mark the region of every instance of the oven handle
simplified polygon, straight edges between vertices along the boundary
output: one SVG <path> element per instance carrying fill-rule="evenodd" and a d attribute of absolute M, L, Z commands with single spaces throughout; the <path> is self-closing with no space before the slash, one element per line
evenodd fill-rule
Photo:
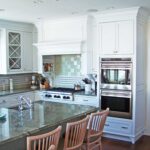
<path fill-rule="evenodd" d="M 118 93 L 120 92 L 116 93 L 118 92 L 113 92 L 109 91 L 108 93 L 108 91 L 106 92 L 102 91 L 101 94 L 101 96 L 114 97 L 118 97 L 127 98 L 131 98 L 131 92 L 123 92 L 125 93 L 122 92 Z"/>
<path fill-rule="evenodd" d="M 115 66 L 111 67 L 103 67 L 102 65 L 101 69 L 107 69 L 112 70 L 110 69 L 115 69 L 120 70 L 118 69 L 123 70 L 131 70 L 131 67 L 118 67 L 120 66 L 113 67 Z"/>

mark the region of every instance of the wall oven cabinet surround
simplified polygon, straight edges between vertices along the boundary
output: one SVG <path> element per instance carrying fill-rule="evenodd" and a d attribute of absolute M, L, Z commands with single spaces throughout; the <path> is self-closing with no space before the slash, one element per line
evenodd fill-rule
<path fill-rule="evenodd" d="M 101 64 L 101 88 L 108 89 L 116 89 L 127 90 L 131 90 L 132 80 L 132 63 L 131 58 L 102 58 L 101 61 L 100 66 Z"/>
<path fill-rule="evenodd" d="M 131 91 L 122 91 L 116 90 L 118 91 L 114 90 L 101 90 L 101 109 L 104 110 L 108 107 L 110 108 L 110 112 L 109 115 L 115 117 L 131 119 L 132 117 L 132 98 Z"/>
<path fill-rule="evenodd" d="M 120 63 L 118 63 L 115 67 L 110 69 L 106 68 L 106 66 L 102 66 L 102 71 L 103 77 L 107 76 L 108 79 L 101 82 L 101 74 L 99 80 L 100 80 L 99 96 L 102 90 L 102 101 L 99 103 L 103 104 L 106 108 L 106 104 L 111 106 L 111 108 L 119 113 L 123 110 L 124 111 L 131 112 L 131 116 L 129 120 L 124 117 L 108 117 L 104 131 L 109 137 L 122 140 L 130 141 L 134 143 L 142 136 L 145 130 L 145 121 L 146 123 L 145 114 L 146 107 L 145 90 L 145 60 L 146 56 L 145 52 L 146 48 L 146 37 L 147 13 L 143 8 L 135 7 L 134 8 L 130 8 L 114 11 L 116 10 L 112 10 L 109 14 L 109 12 L 105 12 L 96 16 L 99 27 L 98 26 L 99 38 L 99 50 L 101 58 L 131 58 L 131 66 L 129 62 L 124 63 L 130 65 L 125 69 L 119 69 Z M 116 90 L 116 92 L 121 91 L 126 91 L 131 92 L 131 109 L 129 108 L 130 100 L 129 102 L 130 97 L 126 97 L 126 95 L 116 97 L 117 93 L 115 95 L 111 93 L 106 94 L 103 90 Z M 118 88 L 114 88 L 118 86 L 127 87 L 131 85 L 131 89 Z M 115 108 L 114 106 L 119 102 L 120 108 Z M 111 88 L 109 84 L 113 84 L 113 88 Z M 118 66 L 118 71 L 116 71 L 116 67 Z M 115 105 L 113 104 L 115 99 L 116 101 Z M 102 87 L 106 84 L 109 86 Z M 111 94 L 111 101 L 110 101 L 110 94 Z M 113 106 L 110 105 L 112 101 Z M 125 108 L 126 107 L 124 110 L 121 108 Z M 101 101 L 101 95 L 100 98 Z"/>
<path fill-rule="evenodd" d="M 32 49 L 32 33 L 30 32 L 19 31 L 13 30 L 8 30 L 4 28 L 2 29 L 0 29 L 0 40 L 1 48 L 0 53 L 2 57 L 2 58 L 0 61 L 1 68 L 0 70 L 0 74 L 8 74 L 21 73 L 25 73 L 32 72 L 32 58 L 33 54 Z"/>

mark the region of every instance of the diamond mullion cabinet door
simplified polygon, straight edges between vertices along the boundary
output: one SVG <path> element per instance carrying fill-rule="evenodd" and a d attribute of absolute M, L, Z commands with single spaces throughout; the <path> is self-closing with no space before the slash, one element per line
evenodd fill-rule
<path fill-rule="evenodd" d="M 22 70 L 22 51 L 21 38 L 21 34 L 20 32 L 8 31 L 7 36 L 8 34 L 8 43 L 7 41 L 8 45 L 7 43 L 8 47 L 8 72 L 10 73 L 14 73 L 21 72 Z"/>

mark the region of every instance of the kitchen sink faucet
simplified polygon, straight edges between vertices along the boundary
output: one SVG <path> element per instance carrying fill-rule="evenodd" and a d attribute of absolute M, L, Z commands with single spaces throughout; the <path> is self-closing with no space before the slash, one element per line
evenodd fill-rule
<path fill-rule="evenodd" d="M 30 98 L 29 97 L 21 96 L 18 98 L 19 108 L 19 110 L 23 110 L 23 107 L 24 103 L 23 103 L 24 101 L 27 106 L 27 108 L 32 108 L 32 102 Z"/>

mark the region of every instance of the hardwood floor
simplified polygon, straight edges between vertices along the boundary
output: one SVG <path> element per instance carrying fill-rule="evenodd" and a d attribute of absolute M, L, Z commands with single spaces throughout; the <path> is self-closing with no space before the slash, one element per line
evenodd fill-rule
<path fill-rule="evenodd" d="M 103 138 L 102 141 L 103 150 L 150 150 L 150 136 L 144 136 L 138 140 L 135 144 L 131 144 L 130 142 L 125 142 L 117 140 L 110 139 L 106 138 Z M 60 143 L 58 150 L 63 150 L 63 140 L 61 140 Z"/>
<path fill-rule="evenodd" d="M 102 142 L 103 146 L 103 150 L 150 150 L 150 136 L 144 136 L 138 140 L 135 144 L 132 144 L 128 142 L 126 142 L 115 140 L 110 139 L 106 138 L 103 138 Z"/>

